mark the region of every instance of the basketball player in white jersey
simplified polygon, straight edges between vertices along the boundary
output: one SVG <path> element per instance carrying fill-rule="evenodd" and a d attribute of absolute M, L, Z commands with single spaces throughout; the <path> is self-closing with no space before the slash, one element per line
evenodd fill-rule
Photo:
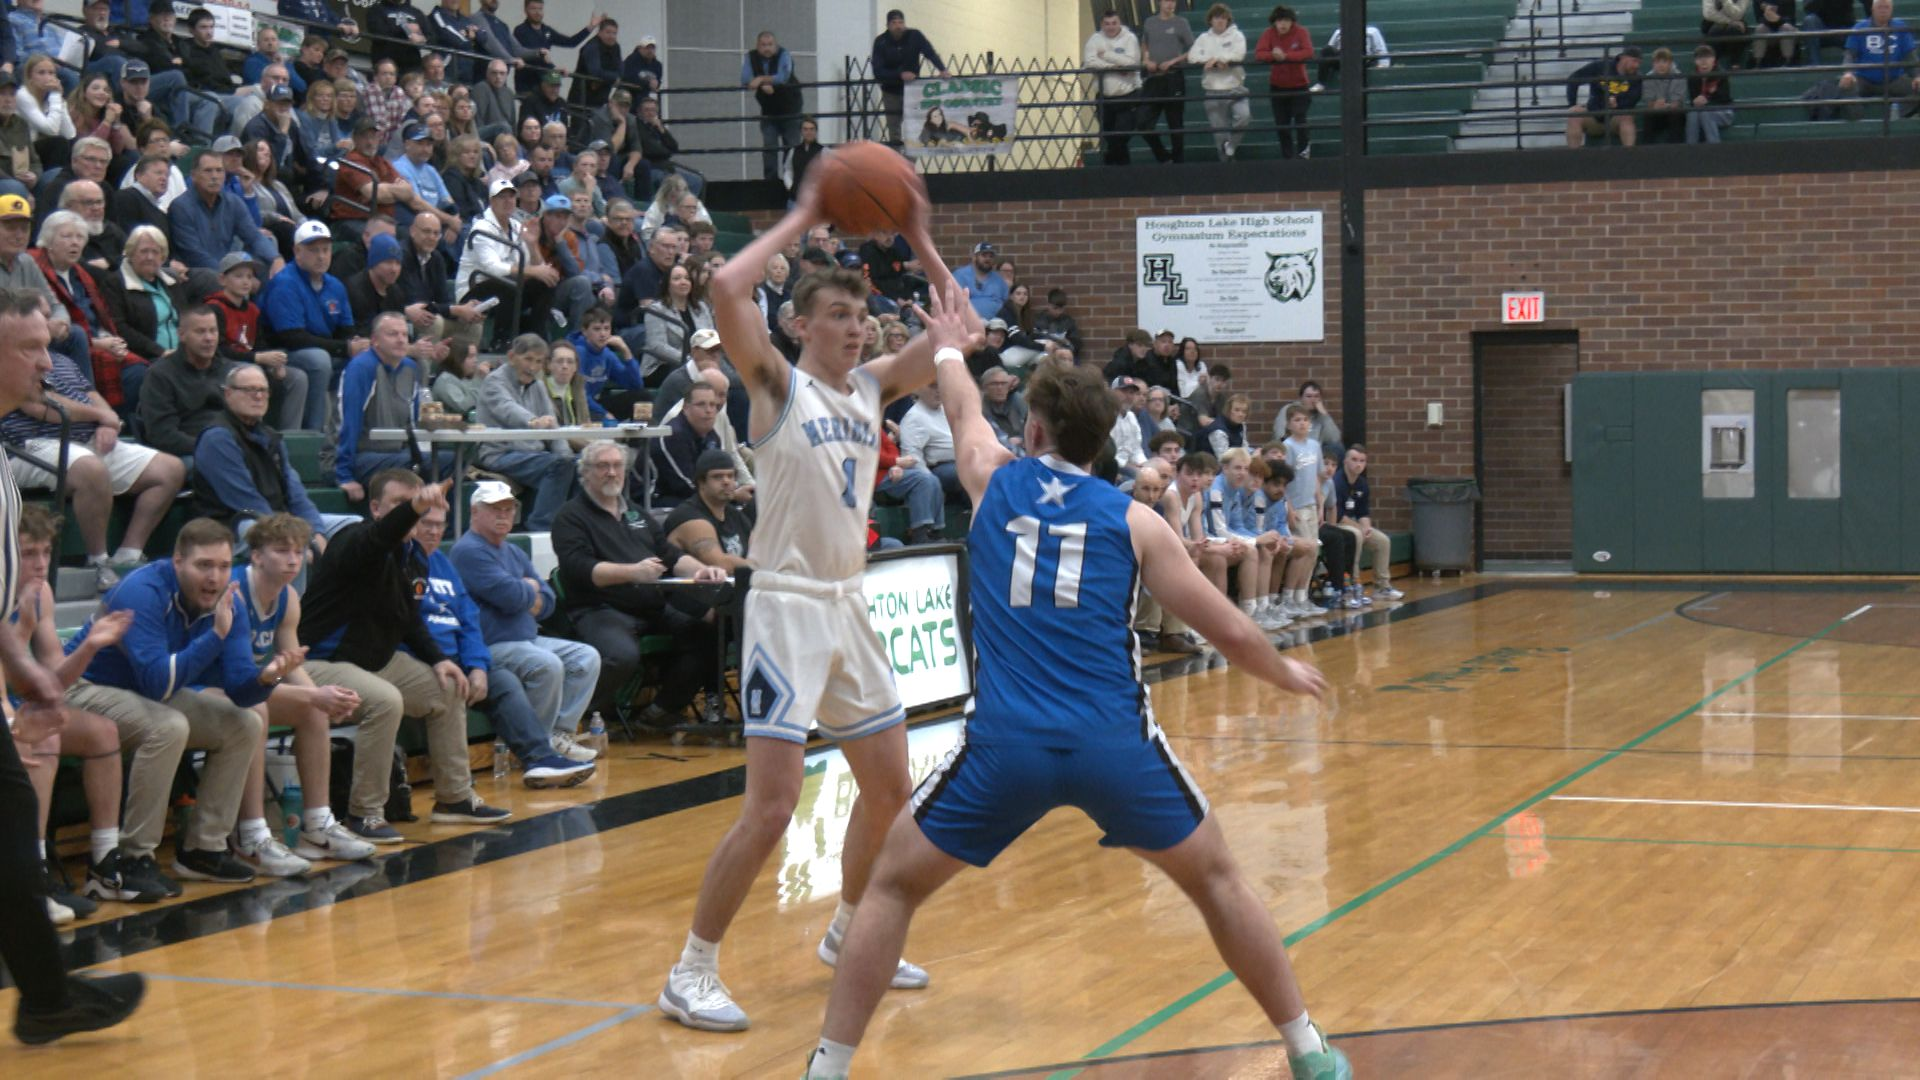
<path fill-rule="evenodd" d="M 663 1013 L 693 1028 L 738 1031 L 750 1023 L 718 976 L 718 945 L 767 859 L 784 834 L 801 790 L 805 744 L 812 721 L 839 743 L 860 790 L 843 840 L 841 904 L 817 951 L 832 966 L 878 849 L 911 790 L 903 716 L 891 666 L 871 629 L 861 588 L 866 561 L 866 531 L 885 405 L 933 381 L 932 347 L 922 335 L 897 354 L 861 364 L 869 289 L 859 273 L 836 269 L 809 274 L 795 287 L 794 304 L 802 356 L 791 366 L 774 347 L 752 295 L 766 261 L 824 219 L 815 190 L 805 187 L 793 212 L 724 264 L 710 287 L 721 341 L 749 391 L 759 514 L 749 552 L 755 569 L 746 604 L 740 680 L 747 747 L 747 791 L 739 818 L 718 846 L 707 866 L 687 943 L 657 1002 Z M 926 231 L 923 201 L 903 233 L 936 289 L 953 281 Z M 924 988 L 926 972 L 901 959 L 890 984 L 896 988 Z M 967 326 L 977 341 L 984 331 L 976 315 Z"/>

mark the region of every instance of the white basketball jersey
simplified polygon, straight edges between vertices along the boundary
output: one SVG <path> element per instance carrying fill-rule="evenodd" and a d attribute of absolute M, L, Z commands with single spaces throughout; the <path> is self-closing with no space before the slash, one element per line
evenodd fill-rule
<path fill-rule="evenodd" d="M 882 418 L 881 388 L 873 375 L 858 367 L 849 374 L 846 394 L 794 368 L 784 410 L 766 435 L 752 445 L 759 515 L 749 545 L 750 557 L 758 569 L 824 581 L 840 581 L 860 576 L 865 571 L 868 515 L 875 480 Z"/>

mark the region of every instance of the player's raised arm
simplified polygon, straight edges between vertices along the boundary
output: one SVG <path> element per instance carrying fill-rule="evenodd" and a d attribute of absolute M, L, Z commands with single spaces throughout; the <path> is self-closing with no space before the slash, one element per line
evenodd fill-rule
<path fill-rule="evenodd" d="M 1258 679 L 1291 691 L 1319 696 L 1325 691 L 1326 680 L 1314 666 L 1280 656 L 1262 630 L 1205 579 L 1167 523 L 1150 508 L 1136 502 L 1128 508 L 1128 520 L 1145 587 L 1164 609 L 1182 619 L 1232 663 Z"/>
<path fill-rule="evenodd" d="M 716 327 L 727 356 L 741 375 L 751 395 L 763 395 L 784 401 L 791 366 L 772 344 L 765 318 L 754 301 L 754 292 L 768 261 L 822 218 L 814 185 L 803 185 L 794 209 L 721 266 L 708 285 Z M 765 413 L 772 418 L 777 409 Z"/>
<path fill-rule="evenodd" d="M 934 346 L 924 333 L 896 354 L 865 365 L 881 383 L 884 401 L 891 402 L 934 381 L 933 358 Z M 927 229 L 928 206 L 917 198 L 913 216 L 901 232 L 920 261 L 929 283 L 929 297 L 944 296 L 949 287 L 957 287 L 950 270 L 939 253 Z M 962 299 L 960 314 L 968 335 L 959 348 L 964 353 L 984 339 L 984 324 L 972 307 Z"/>
<path fill-rule="evenodd" d="M 1011 453 L 999 442 L 982 411 L 979 391 L 964 360 L 964 346 L 971 336 L 963 312 L 973 312 L 964 292 L 949 278 L 943 288 L 936 286 L 930 291 L 928 308 L 919 314 L 927 330 L 922 340 L 928 343 L 935 363 L 935 376 L 954 444 L 956 469 L 962 484 L 977 507 L 994 471 L 1013 458 Z"/>

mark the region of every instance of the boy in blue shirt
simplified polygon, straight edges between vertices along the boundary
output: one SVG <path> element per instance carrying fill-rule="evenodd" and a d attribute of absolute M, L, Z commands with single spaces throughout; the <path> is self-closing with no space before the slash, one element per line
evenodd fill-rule
<path fill-rule="evenodd" d="M 612 417 L 618 421 L 630 418 L 632 402 L 644 400 L 646 392 L 639 367 L 628 344 L 613 333 L 612 313 L 606 307 L 594 306 L 582 315 L 580 328 L 570 333 L 566 339 L 574 346 L 579 358 L 579 371 L 584 383 L 590 414 L 595 421 Z"/>

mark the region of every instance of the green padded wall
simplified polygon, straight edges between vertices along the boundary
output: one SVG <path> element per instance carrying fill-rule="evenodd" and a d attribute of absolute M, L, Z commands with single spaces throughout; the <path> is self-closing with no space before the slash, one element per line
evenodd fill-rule
<path fill-rule="evenodd" d="M 1702 499 L 1697 465 L 1700 455 L 1700 375 L 1692 373 L 1664 373 L 1634 376 L 1634 489 L 1633 493 L 1635 570 L 1658 572 L 1699 571 L 1702 558 Z"/>
<path fill-rule="evenodd" d="M 1756 483 L 1753 499 L 1709 499 L 1702 496 L 1698 465 L 1701 453 L 1696 432 L 1694 451 L 1685 464 L 1695 496 L 1700 499 L 1702 510 L 1702 559 L 1700 569 L 1713 572 L 1760 572 L 1774 569 L 1770 525 L 1774 494 L 1768 484 Z M 1771 397 L 1768 392 L 1768 375 L 1743 371 L 1702 373 L 1701 390 L 1753 390 L 1756 435 L 1763 436 L 1773 430 Z M 1759 447 L 1764 454 L 1764 441 Z"/>
<path fill-rule="evenodd" d="M 1902 570 L 1901 535 L 1903 504 L 1910 501 L 1903 493 L 1903 474 L 1920 474 L 1920 463 L 1903 467 L 1903 458 L 1894 450 L 1903 421 L 1902 372 L 1883 369 L 1852 369 L 1842 373 L 1842 498 L 1840 502 L 1841 552 L 1839 569 L 1851 573 L 1882 573 Z M 1920 405 L 1920 395 L 1904 397 L 1906 410 Z"/>
<path fill-rule="evenodd" d="M 1631 567 L 1634 561 L 1633 538 L 1633 375 L 1591 374 L 1577 376 L 1573 397 L 1574 563 L 1576 570 L 1592 571 Z M 1606 562 L 1595 560 L 1596 553 L 1606 553 Z"/>
<path fill-rule="evenodd" d="M 1898 542 L 1889 536 L 1887 543 L 1888 551 L 1899 550 L 1902 573 L 1920 573 L 1920 371 L 1908 370 L 1899 372 L 1901 393 L 1901 423 L 1897 445 L 1898 459 L 1903 465 L 1903 482 L 1896 490 L 1901 494 L 1901 515 Z M 1894 442 L 1889 433 L 1881 449 Z"/>

